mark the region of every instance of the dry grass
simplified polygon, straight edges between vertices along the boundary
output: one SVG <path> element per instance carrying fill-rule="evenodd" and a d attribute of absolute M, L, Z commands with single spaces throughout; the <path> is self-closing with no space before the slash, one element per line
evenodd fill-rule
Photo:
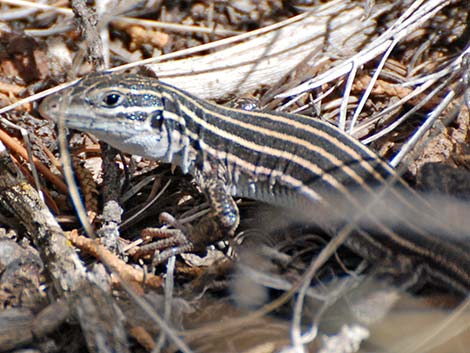
<path fill-rule="evenodd" d="M 465 352 L 469 343 L 467 302 L 460 303 L 452 294 L 428 290 L 413 296 L 372 276 L 379 272 L 343 248 L 317 268 L 318 262 L 310 262 L 327 244 L 322 230 L 284 225 L 274 210 L 246 201 L 241 202 L 242 221 L 236 240 L 245 239 L 234 258 L 228 248 L 212 249 L 204 259 L 190 254 L 168 265 L 164 289 L 160 288 L 166 268 L 152 265 L 152 256 L 135 249 L 154 240 L 141 229 L 159 224 L 157 217 L 163 211 L 189 222 L 207 212 L 204 199 L 190 178 L 157 163 L 128 156 L 101 156 L 98 142 L 76 133 L 70 139 L 71 152 L 81 169 L 76 175 L 88 208 L 82 211 L 84 219 L 92 213 L 90 232 L 98 233 L 102 242 L 85 238 L 62 175 L 72 170 L 59 162 L 55 130 L 36 113 L 37 100 L 77 76 L 101 69 L 126 70 L 149 74 L 204 98 L 224 103 L 235 97 L 256 97 L 262 109 L 295 112 L 327 120 L 369 145 L 414 183 L 461 195 L 467 191 L 468 94 L 469 68 L 468 46 L 470 5 L 465 0 L 303 1 L 147 1 L 139 7 L 132 1 L 108 3 L 97 1 L 94 15 L 81 1 L 72 1 L 76 15 L 65 1 L 42 3 L 0 0 L 0 109 L 2 124 L 0 139 L 31 184 L 39 186 L 52 217 L 69 232 L 70 245 L 81 251 L 72 258 L 85 281 L 100 282 L 103 292 L 88 291 L 68 293 L 47 266 L 60 266 L 60 260 L 49 258 L 48 248 L 27 249 L 28 255 L 17 250 L 20 258 L 40 252 L 47 268 L 24 275 L 25 268 L 9 268 L 0 255 L 0 268 L 21 273 L 0 278 L 0 296 L 4 310 L 0 319 L 0 351 L 24 346 L 53 351 L 105 351 L 96 344 L 103 327 L 115 323 L 130 342 L 128 347 L 117 345 L 116 351 L 209 352 L 367 352 Z M 49 302 L 60 298 L 84 309 L 73 314 L 80 324 L 46 316 Z M 0 241 L 15 243 L 25 235 L 6 209 Z M 6 315 L 18 315 L 13 308 L 29 309 L 22 332 L 6 323 Z M 451 170 L 434 175 L 422 174 L 423 166 L 430 162 L 443 164 Z M 97 301 L 95 317 L 90 313 L 86 300 L 96 295 Z M 117 318 L 105 310 L 107 303 L 119 308 Z M 445 186 L 426 185 L 433 177 Z M 18 288 L 12 278 L 25 278 Z M 91 267 L 97 262 L 106 264 L 108 272 L 99 266 Z M 27 288 L 28 298 L 22 297 L 19 289 Z M 37 328 L 53 327 L 45 333 Z"/>

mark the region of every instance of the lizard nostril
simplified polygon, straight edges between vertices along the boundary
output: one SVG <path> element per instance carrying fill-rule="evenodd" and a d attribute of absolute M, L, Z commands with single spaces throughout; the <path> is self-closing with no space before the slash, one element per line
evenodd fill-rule
<path fill-rule="evenodd" d="M 41 116 L 48 119 L 53 119 L 54 115 L 56 115 L 59 110 L 60 106 L 60 100 L 53 96 L 50 96 L 45 98 L 40 105 L 39 104 L 38 110 Z"/>

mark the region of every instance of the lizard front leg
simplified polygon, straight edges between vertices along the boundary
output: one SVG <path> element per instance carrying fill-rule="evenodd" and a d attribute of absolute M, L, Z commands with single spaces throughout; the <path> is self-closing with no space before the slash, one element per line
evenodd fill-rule
<path fill-rule="evenodd" d="M 161 239 L 141 247 L 132 256 L 139 257 L 145 254 L 151 253 L 155 253 L 153 260 L 154 265 L 162 263 L 172 256 L 185 253 L 205 250 L 206 246 L 217 242 L 227 237 L 233 236 L 239 223 L 239 215 L 238 208 L 231 195 L 227 192 L 225 183 L 222 179 L 216 178 L 205 180 L 203 187 L 211 209 L 210 213 L 192 226 L 182 225 L 176 220 L 168 214 L 163 215 L 163 221 L 176 229 L 158 229 L 154 228 L 145 230 L 148 233 Z"/>

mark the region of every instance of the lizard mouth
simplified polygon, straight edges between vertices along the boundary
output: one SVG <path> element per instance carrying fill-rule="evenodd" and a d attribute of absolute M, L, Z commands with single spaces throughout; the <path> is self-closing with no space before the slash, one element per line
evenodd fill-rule
<path fill-rule="evenodd" d="M 86 110 L 74 112 L 69 109 L 70 108 L 67 101 L 68 95 L 53 95 L 45 98 L 38 107 L 38 110 L 41 116 L 48 120 L 58 124 L 62 123 L 65 127 L 73 129 L 82 130 L 93 133 L 96 131 L 105 130 L 105 126 L 100 126 L 100 124 L 86 118 Z"/>
<path fill-rule="evenodd" d="M 76 114 L 71 114 L 69 107 L 68 101 L 69 95 L 60 94 L 58 95 L 52 95 L 44 98 L 38 108 L 40 115 L 48 120 L 58 123 L 60 121 L 66 121 L 67 128 L 71 116 L 73 115 L 74 118 L 83 118 L 83 114 L 86 111 Z"/>

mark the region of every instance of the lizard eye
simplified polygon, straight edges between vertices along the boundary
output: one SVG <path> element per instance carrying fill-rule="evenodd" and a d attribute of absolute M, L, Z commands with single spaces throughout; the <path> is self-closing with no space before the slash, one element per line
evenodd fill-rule
<path fill-rule="evenodd" d="M 102 98 L 102 104 L 104 107 L 113 108 L 117 106 L 122 103 L 123 98 L 121 94 L 117 92 L 106 93 Z"/>
<path fill-rule="evenodd" d="M 160 130 L 163 124 L 163 112 L 162 110 L 158 110 L 153 114 L 152 114 L 150 122 L 151 127 L 157 130 Z"/>

